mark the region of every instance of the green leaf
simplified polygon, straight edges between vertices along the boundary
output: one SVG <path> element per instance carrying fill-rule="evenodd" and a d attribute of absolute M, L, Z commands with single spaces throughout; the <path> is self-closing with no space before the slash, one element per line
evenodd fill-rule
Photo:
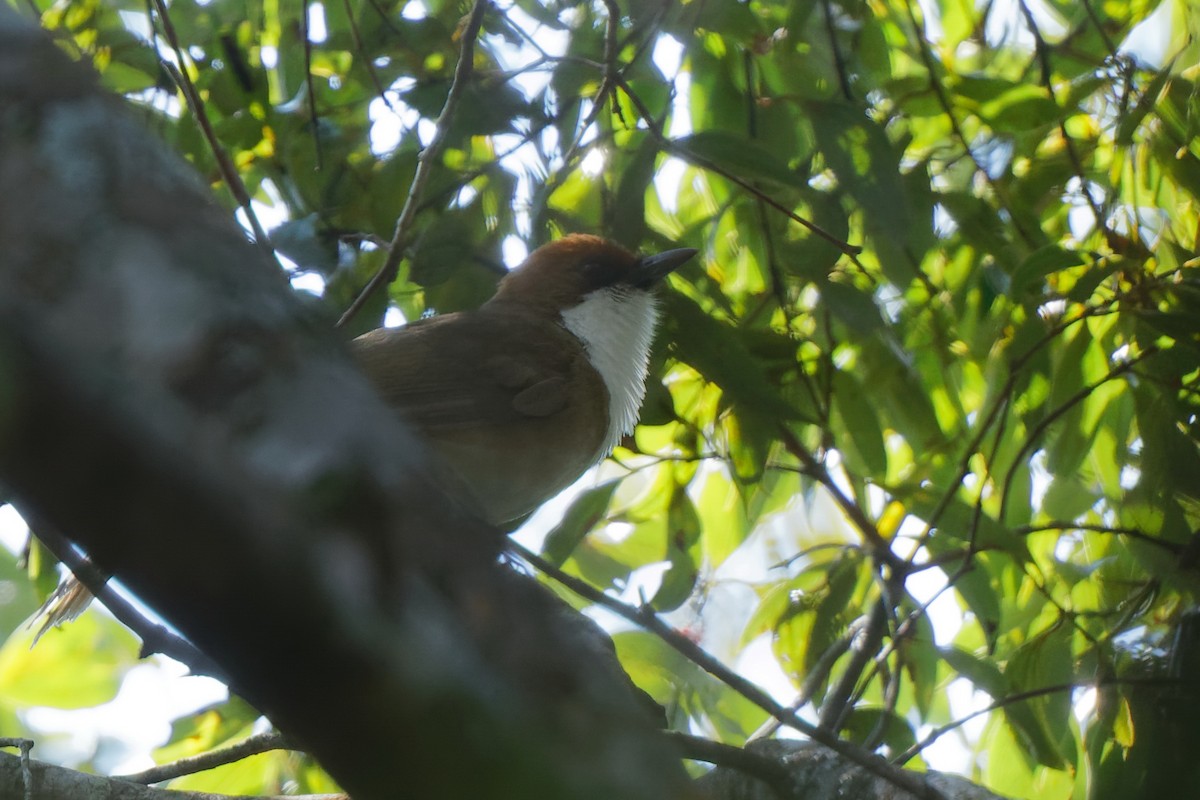
<path fill-rule="evenodd" d="M 903 351 L 889 336 L 881 336 L 864 345 L 860 356 L 861 366 L 857 374 L 864 387 L 870 387 L 872 401 L 882 413 L 883 426 L 894 430 L 902 435 L 914 449 L 927 450 L 937 448 L 945 438 L 932 403 L 931 394 L 926 391 L 922 376 L 916 369 L 911 356 Z"/>
<path fill-rule="evenodd" d="M 670 338 L 674 354 L 680 360 L 692 366 L 707 379 L 721 387 L 735 410 L 766 419 L 792 420 L 798 417 L 797 411 L 785 399 L 776 383 L 767 377 L 760 362 L 732 328 L 721 324 L 704 312 L 692 301 L 677 293 L 669 292 L 663 298 L 665 331 Z"/>
<path fill-rule="evenodd" d="M 862 561 L 855 555 L 847 555 L 834 563 L 827 573 L 828 581 L 824 597 L 820 600 L 813 618 L 806 649 L 806 669 L 811 670 L 820 658 L 845 630 L 847 625 L 859 615 L 860 609 L 850 603 L 859 580 Z"/>
<path fill-rule="evenodd" d="M 1073 739 L 1070 732 L 1071 696 L 1069 689 L 1061 689 L 1035 698 L 1003 706 L 1005 715 L 1041 764 L 1054 769 L 1063 769 L 1074 762 Z M 1021 645 L 1010 659 L 1003 673 L 1015 692 L 1068 685 L 1073 679 L 1070 628 L 1062 626 Z"/>
<path fill-rule="evenodd" d="M 329 275 L 338 267 L 338 245 L 336 239 L 321 228 L 318 215 L 314 213 L 298 219 L 288 221 L 270 231 L 270 239 L 276 249 L 303 270 L 314 270 L 324 275 Z"/>
<path fill-rule="evenodd" d="M 673 493 L 667 516 L 667 548 L 666 557 L 671 566 L 663 576 L 661 584 L 650 603 L 659 612 L 675 610 L 690 597 L 695 587 L 699 572 L 700 543 L 702 528 L 698 513 L 686 491 L 678 489 Z"/>
<path fill-rule="evenodd" d="M 1035 282 L 1057 272 L 1086 263 L 1078 253 L 1064 249 L 1058 245 L 1052 244 L 1040 248 L 1023 261 L 1012 274 L 1010 292 L 1015 297 L 1020 297 L 1025 293 L 1036 289 Z"/>
<path fill-rule="evenodd" d="M 677 701 L 678 693 L 686 687 L 693 686 L 713 679 L 669 646 L 658 636 L 639 630 L 617 632 L 612 638 L 623 667 L 635 684 L 662 705 L 670 707 Z"/>
<path fill-rule="evenodd" d="M 857 705 L 851 711 L 843 727 L 846 737 L 853 741 L 860 742 L 880 731 L 880 741 L 893 752 L 903 752 L 916 743 L 916 735 L 910 722 L 894 712 L 881 708 L 867 708 Z"/>
<path fill-rule="evenodd" d="M 912 682 L 914 701 L 920 714 L 927 718 L 931 712 L 940 689 L 939 670 L 940 657 L 936 647 L 933 626 L 928 614 L 922 613 L 917 616 L 913 627 L 914 635 L 897 643 L 903 665 Z"/>
<path fill-rule="evenodd" d="M 685 157 L 694 156 L 702 166 L 707 161 L 743 179 L 751 181 L 762 181 L 795 188 L 804 188 L 807 184 L 806 178 L 789 167 L 787 163 L 755 141 L 727 131 L 709 130 L 681 138 L 673 142 L 673 149 Z"/>
<path fill-rule="evenodd" d="M 887 475 L 888 462 L 881 426 L 867 392 L 851 373 L 840 370 L 834 373 L 833 411 L 832 424 L 844 428 L 846 436 L 836 442 L 836 446 L 846 455 L 850 468 L 859 475 L 875 478 L 882 478 Z"/>
<path fill-rule="evenodd" d="M 1076 475 L 1058 475 L 1051 482 L 1046 491 L 1042 506 L 1043 512 L 1053 519 L 1062 520 L 1071 520 L 1075 519 L 1094 506 L 1098 498 Z"/>
<path fill-rule="evenodd" d="M 850 285 L 834 281 L 824 281 L 820 283 L 821 298 L 836 318 L 844 324 L 848 335 L 855 338 L 867 338 L 886 325 L 873 298 L 869 293 Z"/>
<path fill-rule="evenodd" d="M 1010 691 L 1008 682 L 993 659 L 981 657 L 956 647 L 939 648 L 939 653 L 954 672 L 968 679 L 976 687 L 985 692 L 995 700 L 1003 700 Z"/>
<path fill-rule="evenodd" d="M 32 539 L 29 544 L 29 559 L 24 569 L 18 563 L 17 558 L 6 549 L 0 547 L 0 587 L 5 587 L 6 594 L 0 599 L 0 639 L 27 624 L 30 616 L 40 604 L 40 598 L 47 596 L 58 584 L 57 570 L 52 566 L 56 562 L 37 539 Z"/>
<path fill-rule="evenodd" d="M 952 547 L 954 542 L 971 543 L 977 548 L 1000 550 L 1013 556 L 1023 563 L 1027 563 L 1031 556 L 1023 538 L 1013 533 L 985 512 L 980 511 L 956 495 L 946 503 L 943 511 L 937 522 L 935 539 L 940 552 L 945 552 Z M 916 516 L 926 519 L 938 505 L 941 498 L 937 491 L 922 488 L 909 494 L 906 501 Z"/>
<path fill-rule="evenodd" d="M 995 131 L 1002 133 L 1018 133 L 1057 123 L 1063 115 L 1062 109 L 1046 94 L 1046 90 L 1040 86 L 1029 84 L 1022 84 L 981 105 L 979 113 Z"/>
<path fill-rule="evenodd" d="M 530 108 L 523 96 L 511 83 L 497 83 L 491 76 L 475 77 L 464 89 L 447 135 L 447 142 L 452 146 L 460 144 L 466 137 L 511 132 L 515 118 L 529 116 Z M 421 83 L 402 94 L 403 100 L 427 118 L 436 119 L 441 111 L 450 88 L 450 80 L 438 79 Z"/>
<path fill-rule="evenodd" d="M 469 207 L 442 213 L 422 232 L 414 244 L 410 261 L 410 278 L 426 289 L 425 296 L 428 307 L 445 313 L 478 307 L 493 294 L 500 275 L 482 262 L 486 259 L 484 214 L 477 203 Z M 492 253 L 493 263 L 499 264 L 498 254 Z"/>
<path fill-rule="evenodd" d="M 863 211 L 868 232 L 885 274 L 896 282 L 910 280 L 914 275 L 911 258 L 905 248 L 912 246 L 922 249 L 930 237 L 932 210 L 928 183 L 918 170 L 909 182 L 901 165 L 902 147 L 890 140 L 885 130 L 859 109 L 841 104 L 811 102 L 806 104 L 820 152 L 835 175 L 841 189 L 850 195 Z"/>
<path fill-rule="evenodd" d="M 632 158 L 621 156 L 626 165 L 620 172 L 620 180 L 613 205 L 613 214 L 610 227 L 610 234 L 614 240 L 627 243 L 642 242 L 646 232 L 645 209 L 645 195 L 654 180 L 656 161 L 659 150 L 657 143 L 651 136 L 639 136 L 641 141 L 632 152 Z"/>
<path fill-rule="evenodd" d="M 97 611 L 90 610 L 68 625 L 47 631 L 37 645 L 33 646 L 34 629 L 21 628 L 11 634 L 0 651 L 0 703 L 11 708 L 27 708 L 33 706 L 48 706 L 65 709 L 83 708 L 102 704 L 114 698 L 124 675 L 139 659 L 139 648 L 136 638 L 120 624 Z"/>
<path fill-rule="evenodd" d="M 575 499 L 567 510 L 562 519 L 548 534 L 543 544 L 542 555 L 549 562 L 560 567 L 574 552 L 576 548 L 593 528 L 603 519 L 613 494 L 621 480 L 612 480 L 588 490 Z"/>
<path fill-rule="evenodd" d="M 697 508 L 704 530 L 702 542 L 705 558 L 714 566 L 718 566 L 743 543 L 750 529 L 745 508 L 740 501 L 737 488 L 724 471 L 715 469 L 705 473 L 697 501 Z"/>

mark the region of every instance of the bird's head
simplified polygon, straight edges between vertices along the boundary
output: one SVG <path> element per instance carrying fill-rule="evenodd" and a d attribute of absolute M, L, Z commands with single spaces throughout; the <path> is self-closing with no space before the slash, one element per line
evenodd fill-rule
<path fill-rule="evenodd" d="M 580 341 L 593 368 L 601 375 L 608 392 L 609 425 L 603 452 L 610 451 L 622 435 L 632 432 L 645 391 L 649 354 L 658 317 L 657 302 L 653 290 L 663 278 L 698 252 L 689 248 L 675 249 L 641 258 L 622 247 L 595 236 L 575 234 L 536 249 L 523 264 L 505 276 L 489 305 L 519 313 L 542 315 L 563 326 Z"/>
<path fill-rule="evenodd" d="M 539 248 L 503 279 L 492 302 L 503 304 L 514 304 L 551 315 L 561 314 L 601 295 L 619 304 L 648 294 L 665 276 L 691 258 L 698 251 L 688 248 L 676 249 L 650 256 L 640 257 L 617 244 L 593 235 L 571 234 Z"/>

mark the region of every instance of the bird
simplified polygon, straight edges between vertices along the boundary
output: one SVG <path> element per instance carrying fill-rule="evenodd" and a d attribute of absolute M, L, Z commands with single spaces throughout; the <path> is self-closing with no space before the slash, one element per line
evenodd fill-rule
<path fill-rule="evenodd" d="M 679 248 L 643 257 L 599 236 L 573 233 L 539 248 L 502 278 L 493 297 L 476 310 L 429 316 L 404 326 L 372 330 L 350 341 L 351 355 L 384 400 L 431 447 L 434 482 L 466 508 L 494 526 L 509 527 L 573 483 L 634 429 L 644 396 L 649 354 L 659 316 L 656 288 L 666 276 L 698 253 L 693 248 Z M 48 630 L 76 618 L 91 603 L 91 593 L 70 575 L 31 618 L 30 626 L 42 620 L 34 642 Z"/>
<path fill-rule="evenodd" d="M 656 289 L 665 277 L 697 254 L 693 248 L 677 248 L 642 257 L 616 243 L 597 236 L 577 232 L 542 245 L 502 278 L 493 296 L 478 309 L 427 317 L 400 327 L 375 329 L 351 341 L 352 355 L 387 404 L 418 433 L 433 453 L 435 481 L 469 510 L 495 526 L 519 521 L 608 455 L 623 436 L 632 433 L 645 393 L 649 354 L 659 316 Z"/>

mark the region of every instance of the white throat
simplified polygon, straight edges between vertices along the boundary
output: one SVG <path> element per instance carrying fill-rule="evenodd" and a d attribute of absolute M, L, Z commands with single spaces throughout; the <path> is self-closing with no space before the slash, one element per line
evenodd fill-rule
<path fill-rule="evenodd" d="M 606 456 L 623 436 L 633 431 L 644 395 L 649 353 L 658 317 L 657 298 L 650 292 L 633 288 L 607 287 L 590 293 L 577 305 L 562 312 L 563 325 L 582 342 L 590 362 L 599 373 L 608 391 L 609 423 L 603 452 Z"/>

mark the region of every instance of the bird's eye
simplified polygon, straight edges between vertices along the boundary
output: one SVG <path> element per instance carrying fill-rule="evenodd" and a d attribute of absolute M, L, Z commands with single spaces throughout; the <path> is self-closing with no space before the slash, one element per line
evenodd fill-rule
<path fill-rule="evenodd" d="M 579 269 L 582 274 L 587 285 L 594 288 L 606 285 L 611 282 L 611 271 L 607 265 L 602 262 L 596 261 L 585 261 L 580 264 Z"/>

